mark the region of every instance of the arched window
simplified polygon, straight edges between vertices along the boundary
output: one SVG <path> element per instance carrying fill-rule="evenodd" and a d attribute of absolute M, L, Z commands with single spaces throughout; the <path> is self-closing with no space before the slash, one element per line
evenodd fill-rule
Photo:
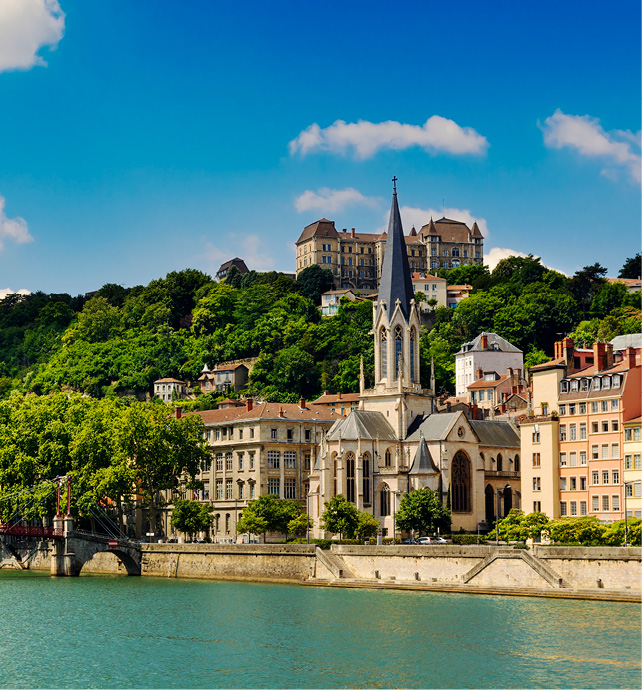
<path fill-rule="evenodd" d="M 398 378 L 399 377 L 401 361 L 402 361 L 403 332 L 401 326 L 397 325 L 395 328 L 394 337 L 395 335 L 395 373 L 396 371 L 395 377 Z"/>
<path fill-rule="evenodd" d="M 415 362 L 416 340 L 416 330 L 413 326 L 410 333 L 410 378 L 413 383 L 415 380 Z"/>
<path fill-rule="evenodd" d="M 337 495 L 337 452 L 333 452 L 331 458 L 331 466 L 333 486 L 333 495 Z"/>
<path fill-rule="evenodd" d="M 495 493 L 492 486 L 490 484 L 485 487 L 485 520 L 489 528 L 495 520 Z"/>
<path fill-rule="evenodd" d="M 387 448 L 385 452 L 384 459 L 384 466 L 386 467 L 390 467 L 391 465 L 391 452 L 389 448 Z"/>
<path fill-rule="evenodd" d="M 518 454 L 516 454 L 514 460 L 514 471 L 516 472 L 520 472 L 520 459 Z"/>
<path fill-rule="evenodd" d="M 346 456 L 346 494 L 347 500 L 354 503 L 355 499 L 355 458 L 354 453 L 350 452 Z"/>
<path fill-rule="evenodd" d="M 451 500 L 452 512 L 471 512 L 471 474 L 470 461 L 464 452 L 458 451 L 455 455 L 452 462 L 451 493 Z"/>
<path fill-rule="evenodd" d="M 370 486 L 371 476 L 371 458 L 370 453 L 367 452 L 363 454 L 363 482 L 362 486 L 363 498 L 364 503 L 370 504 L 371 500 Z"/>
<path fill-rule="evenodd" d="M 511 487 L 507 485 L 503 491 L 504 517 L 506 517 L 512 508 L 512 492 Z"/>
<path fill-rule="evenodd" d="M 390 493 L 389 488 L 387 484 L 382 484 L 380 491 L 380 515 L 383 517 L 390 515 Z"/>
<path fill-rule="evenodd" d="M 380 330 L 380 349 L 381 371 L 381 378 L 386 378 L 388 369 L 387 364 L 387 333 L 386 328 L 382 326 Z"/>
<path fill-rule="evenodd" d="M 497 459 L 496 470 L 499 472 L 503 471 L 503 459 L 501 454 L 497 454 Z"/>

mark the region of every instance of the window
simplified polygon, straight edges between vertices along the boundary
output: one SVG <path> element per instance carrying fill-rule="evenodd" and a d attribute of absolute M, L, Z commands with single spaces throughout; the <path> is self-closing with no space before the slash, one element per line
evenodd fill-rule
<path fill-rule="evenodd" d="M 532 437 L 532 442 L 535 443 L 539 443 L 540 441 L 540 432 L 537 430 L 533 432 Z"/>
<path fill-rule="evenodd" d="M 346 499 L 354 504 L 355 498 L 355 457 L 354 453 L 350 452 L 346 454 Z"/>
<path fill-rule="evenodd" d="M 587 514 L 587 502 L 585 501 L 580 501 L 580 516 L 586 516 Z"/>
<path fill-rule="evenodd" d="M 599 446 L 597 445 L 592 445 L 591 448 L 591 456 L 593 460 L 595 460 L 599 459 L 599 451 L 598 453 Z"/>
<path fill-rule="evenodd" d="M 566 441 L 567 439 L 567 429 L 566 425 L 560 425 L 559 430 L 560 434 L 559 439 L 561 441 Z"/>
<path fill-rule="evenodd" d="M 615 512 L 619 512 L 620 510 L 620 499 L 619 495 L 612 495 L 611 500 L 612 511 Z"/>
<path fill-rule="evenodd" d="M 608 402 L 607 400 L 603 400 L 601 403 L 601 408 L 602 412 L 608 412 L 609 408 Z"/>
<path fill-rule="evenodd" d="M 598 402 L 595 402 L 595 401 L 591 403 L 591 412 L 593 413 L 597 413 L 598 411 Z"/>
<path fill-rule="evenodd" d="M 633 487 L 632 483 L 626 483 L 625 486 L 625 493 L 626 497 L 632 497 L 633 495 Z"/>
<path fill-rule="evenodd" d="M 285 478 L 284 481 L 284 499 L 296 499 L 296 479 L 292 478 Z"/>
<path fill-rule="evenodd" d="M 565 467 L 567 464 L 567 454 L 565 453 L 560 453 L 559 456 L 560 461 L 559 463 L 561 467 Z"/>
<path fill-rule="evenodd" d="M 619 389 L 620 385 L 620 376 L 616 376 L 618 375 L 612 377 L 612 388 L 615 389 Z"/>
<path fill-rule="evenodd" d="M 311 455 L 310 453 L 306 453 L 305 455 L 304 453 L 304 470 L 306 471 L 310 471 L 311 467 Z"/>
<path fill-rule="evenodd" d="M 608 485 L 609 481 L 609 474 L 608 470 L 604 470 L 603 472 L 602 470 L 602 482 L 604 485 Z"/>
<path fill-rule="evenodd" d="M 591 477 L 592 475 L 592 484 L 594 485 L 598 485 L 599 483 L 599 471 L 593 471 Z"/>
<path fill-rule="evenodd" d="M 569 466 L 574 467 L 577 465 L 577 456 L 576 452 L 570 452 L 569 455 Z"/>
<path fill-rule="evenodd" d="M 458 451 L 455 455 L 452 462 L 451 483 L 451 498 L 452 512 L 470 512 L 471 508 L 470 494 L 471 492 L 471 467 L 470 460 L 462 451 Z"/>
<path fill-rule="evenodd" d="M 560 392 L 563 393 L 567 393 L 569 389 L 569 382 L 567 381 L 561 381 L 560 386 Z"/>
<path fill-rule="evenodd" d="M 577 502 L 575 501 L 571 501 L 570 504 L 570 515 L 573 516 L 577 516 Z"/>
<path fill-rule="evenodd" d="M 632 469 L 632 456 L 630 455 L 626 455 L 625 458 L 625 469 L 628 470 Z"/>
<path fill-rule="evenodd" d="M 641 458 L 640 454 L 634 454 L 634 469 L 641 469 Z"/>
<path fill-rule="evenodd" d="M 609 510 L 609 503 L 610 503 L 608 495 L 603 495 L 602 498 L 602 512 L 608 512 Z"/>
<path fill-rule="evenodd" d="M 632 436 L 633 429 L 631 428 L 627 428 L 624 430 L 625 436 L 625 441 L 629 441 L 633 440 L 633 434 Z"/>
<path fill-rule="evenodd" d="M 609 376 L 602 378 L 602 390 L 610 390 L 610 385 L 611 381 Z"/>
<path fill-rule="evenodd" d="M 582 414 L 586 414 L 587 410 L 587 406 L 586 403 L 580 403 L 579 408 L 579 413 Z"/>
<path fill-rule="evenodd" d="M 305 431 L 304 429 L 304 438 L 306 442 L 310 442 L 311 440 L 311 431 L 310 429 L 306 429 Z"/>
<path fill-rule="evenodd" d="M 238 468 L 239 470 L 243 470 L 243 467 L 244 453 L 242 452 L 238 453 L 237 452 L 238 462 Z"/>
<path fill-rule="evenodd" d="M 296 452 L 292 451 L 287 451 L 283 453 L 284 463 L 284 469 L 296 469 Z"/>
<path fill-rule="evenodd" d="M 615 443 L 611 445 L 611 457 L 614 458 L 619 458 L 619 444 Z"/>
<path fill-rule="evenodd" d="M 591 426 L 592 433 L 598 433 L 599 431 L 599 426 L 598 422 L 593 422 L 592 421 Z"/>
<path fill-rule="evenodd" d="M 385 450 L 384 461 L 384 466 L 386 467 L 390 467 L 391 465 L 391 453 L 389 448 Z"/>
<path fill-rule="evenodd" d="M 364 503 L 369 504 L 371 499 L 370 498 L 370 454 L 366 452 L 363 456 L 363 462 L 362 460 L 363 468 L 362 478 L 363 484 L 362 488 L 363 492 L 363 499 Z"/>
<path fill-rule="evenodd" d="M 533 491 L 540 491 L 541 489 L 541 478 L 539 477 L 533 477 L 532 480 L 533 487 Z"/>
<path fill-rule="evenodd" d="M 390 493 L 389 488 L 387 484 L 383 484 L 380 490 L 380 515 L 383 517 L 390 515 Z"/>
<path fill-rule="evenodd" d="M 276 428 L 272 428 L 271 431 L 271 440 L 277 440 L 277 430 Z"/>
<path fill-rule="evenodd" d="M 533 453 L 533 462 L 532 467 L 537 468 L 541 466 L 541 460 L 540 453 Z"/>
<path fill-rule="evenodd" d="M 577 488 L 577 481 L 576 477 L 570 477 L 569 480 L 569 490 L 573 491 L 578 489 Z"/>
<path fill-rule="evenodd" d="M 570 424 L 569 427 L 569 441 L 573 441 L 577 440 L 576 425 L 577 424 Z"/>
<path fill-rule="evenodd" d="M 587 436 L 587 427 L 586 423 L 580 423 L 580 429 L 579 427 L 580 435 L 580 440 L 586 440 Z"/>
<path fill-rule="evenodd" d="M 592 383 L 592 390 L 597 391 L 601 390 L 600 389 L 600 379 L 596 377 L 597 378 L 593 378 Z"/>
<path fill-rule="evenodd" d="M 286 431 L 286 435 L 287 441 L 292 441 L 293 439 L 293 429 L 288 428 Z"/>
<path fill-rule="evenodd" d="M 223 471 L 223 454 L 221 453 L 217 453 L 216 456 L 216 470 L 219 471 Z"/>
<path fill-rule="evenodd" d="M 273 495 L 280 496 L 280 478 L 274 478 L 270 477 L 268 480 L 268 494 Z"/>
<path fill-rule="evenodd" d="M 580 390 L 583 392 L 587 392 L 589 388 L 589 380 L 587 379 L 582 379 L 580 383 Z M 581 405 L 584 404 L 585 406 L 585 403 L 581 403 Z"/>
<path fill-rule="evenodd" d="M 223 498 L 223 480 L 221 479 L 217 479 L 216 482 L 216 496 L 218 500 L 222 500 Z"/>
<path fill-rule="evenodd" d="M 617 411 L 619 408 L 619 401 L 618 399 L 614 399 L 612 400 L 611 401 L 611 411 Z"/>
<path fill-rule="evenodd" d="M 599 496 L 593 496 L 592 499 L 592 512 L 598 512 L 599 510 Z"/>
<path fill-rule="evenodd" d="M 619 425 L 618 420 L 612 420 L 611 423 L 611 431 L 615 432 L 619 431 Z"/>
<path fill-rule="evenodd" d="M 239 429 L 239 439 L 242 440 L 243 438 L 243 429 Z"/>
<path fill-rule="evenodd" d="M 602 433 L 608 433 L 609 429 L 609 425 L 608 421 L 602 421 Z"/>
<path fill-rule="evenodd" d="M 566 405 L 564 404 L 560 404 L 559 407 L 559 412 L 560 416 L 562 416 L 566 415 Z"/>
<path fill-rule="evenodd" d="M 220 429 L 217 428 L 215 431 L 215 438 L 216 440 L 220 440 Z"/>
<path fill-rule="evenodd" d="M 561 502 L 560 505 L 560 516 L 565 517 L 567 514 L 567 503 L 565 502 Z"/>
<path fill-rule="evenodd" d="M 569 414 L 571 415 L 575 415 L 576 413 L 576 404 L 570 404 L 569 407 Z M 578 382 L 573 382 L 576 383 Z"/>
<path fill-rule="evenodd" d="M 255 497 L 255 485 L 252 481 L 252 483 L 250 483 L 250 492 L 249 498 L 251 499 Z"/>
<path fill-rule="evenodd" d="M 227 479 L 226 482 L 226 499 L 229 499 L 228 500 L 233 498 L 233 480 L 231 479 Z"/>
<path fill-rule="evenodd" d="M 241 482 L 239 482 L 238 485 L 238 497 L 239 499 L 243 499 L 244 497 L 244 484 Z"/>
<path fill-rule="evenodd" d="M 612 470 L 612 484 L 616 485 L 619 484 L 619 470 Z"/>
<path fill-rule="evenodd" d="M 586 451 L 580 451 L 580 464 L 581 466 L 585 466 L 587 463 L 587 455 Z"/>
<path fill-rule="evenodd" d="M 232 456 L 232 452 L 227 452 L 225 458 L 226 456 L 226 470 L 228 471 L 232 471 L 233 467 Z"/>
<path fill-rule="evenodd" d="M 280 451 L 268 451 L 268 469 L 280 469 Z"/>
<path fill-rule="evenodd" d="M 387 333 L 386 328 L 382 326 L 380 330 L 380 342 L 381 378 L 387 378 Z"/>
<path fill-rule="evenodd" d="M 541 512 L 541 501 L 534 501 L 533 504 L 533 512 Z"/>
<path fill-rule="evenodd" d="M 254 428 L 250 428 L 249 433 L 250 431 L 250 439 L 253 439 L 254 437 Z"/>
<path fill-rule="evenodd" d="M 587 489 L 587 485 L 586 476 L 581 476 L 580 479 L 580 490 L 585 490 Z"/>
<path fill-rule="evenodd" d="M 559 482 L 559 487 L 560 491 L 566 491 L 567 489 L 567 481 L 566 477 L 560 477 Z"/>
<path fill-rule="evenodd" d="M 253 452 L 249 454 L 249 462 L 250 470 L 253 470 L 255 465 L 255 455 Z"/>
<path fill-rule="evenodd" d="M 601 459 L 608 459 L 609 457 L 609 448 L 608 444 L 603 444 L 601 447 Z"/>
<path fill-rule="evenodd" d="M 576 378 L 570 382 L 570 391 L 573 392 L 577 392 L 579 388 L 579 382 Z M 571 412 L 572 415 L 575 412 Z"/>

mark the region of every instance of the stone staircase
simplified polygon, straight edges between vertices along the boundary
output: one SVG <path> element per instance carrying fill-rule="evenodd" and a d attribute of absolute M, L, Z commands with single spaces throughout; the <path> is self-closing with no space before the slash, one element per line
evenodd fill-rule
<path fill-rule="evenodd" d="M 325 551 L 318 547 L 317 546 L 315 553 L 317 561 L 321 563 L 336 579 L 349 578 L 354 578 L 355 576 L 353 572 L 348 568 L 340 557 L 329 551 Z"/>
<path fill-rule="evenodd" d="M 564 587 L 563 579 L 554 571 L 542 561 L 534 556 L 529 552 L 525 550 L 508 548 L 504 549 L 496 549 L 492 554 L 487 556 L 462 576 L 461 581 L 466 584 L 487 567 L 494 561 L 498 559 L 521 559 L 526 563 L 540 576 L 553 587 L 558 588 Z"/>

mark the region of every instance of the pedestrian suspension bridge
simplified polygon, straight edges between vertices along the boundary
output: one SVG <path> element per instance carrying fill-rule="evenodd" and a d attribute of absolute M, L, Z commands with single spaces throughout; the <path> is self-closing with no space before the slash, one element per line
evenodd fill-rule
<path fill-rule="evenodd" d="M 90 507 L 90 515 L 95 523 L 103 529 L 102 533 L 74 529 L 74 521 L 71 511 L 71 485 L 69 476 L 60 476 L 36 486 L 0 497 L 0 515 L 10 516 L 0 523 L 0 552 L 5 551 L 13 567 L 24 569 L 29 568 L 28 561 L 21 554 L 27 553 L 35 541 L 40 549 L 44 549 L 51 554 L 51 576 L 78 576 L 84 565 L 100 552 L 111 552 L 121 561 L 128 575 L 141 575 L 141 548 L 138 542 L 130 540 L 97 502 Z M 38 518 L 38 508 L 52 500 L 55 491 L 56 512 L 52 519 Z M 61 511 L 62 488 L 66 489 L 66 511 L 64 515 Z M 45 526 L 44 522 L 51 522 L 52 526 Z"/>

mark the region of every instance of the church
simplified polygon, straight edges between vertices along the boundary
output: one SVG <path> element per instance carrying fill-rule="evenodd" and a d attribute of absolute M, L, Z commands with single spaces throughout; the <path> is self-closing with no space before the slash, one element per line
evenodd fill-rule
<path fill-rule="evenodd" d="M 362 368 L 358 409 L 353 409 L 345 418 L 337 420 L 321 441 L 318 456 L 309 479 L 308 507 L 314 523 L 313 536 L 328 537 L 319 525 L 325 503 L 336 495 L 342 494 L 360 510 L 373 514 L 380 523 L 384 536 L 395 534 L 394 518 L 403 494 L 425 487 L 440 493 L 443 502 L 451 507 L 453 532 L 462 530 L 470 532 L 490 527 L 498 512 L 501 518 L 512 508 L 520 508 L 520 438 L 518 429 L 509 422 L 470 420 L 461 412 L 436 413 L 434 375 L 427 390 L 421 385 L 419 344 L 420 316 L 415 302 L 395 183 L 379 291 L 373 306 L 373 330 L 375 361 L 374 388 L 366 389 Z"/>

